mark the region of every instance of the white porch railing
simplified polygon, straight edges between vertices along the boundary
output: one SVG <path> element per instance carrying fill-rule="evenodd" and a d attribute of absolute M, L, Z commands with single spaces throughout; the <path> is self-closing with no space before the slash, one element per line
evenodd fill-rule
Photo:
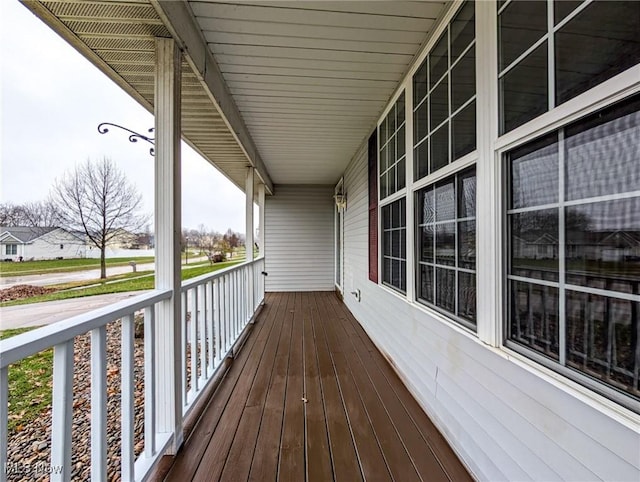
<path fill-rule="evenodd" d="M 156 428 L 156 378 L 155 315 L 158 305 L 172 296 L 171 290 L 154 290 L 131 299 L 0 341 L 0 481 L 7 480 L 8 430 L 8 384 L 10 365 L 53 347 L 53 371 L 50 475 L 53 482 L 71 480 L 74 367 L 74 339 L 89 332 L 91 339 L 91 443 L 91 480 L 107 480 L 107 352 L 106 348 L 107 326 L 121 319 L 121 432 L 120 437 L 121 459 L 120 476 L 123 481 L 145 480 L 157 461 L 171 444 L 174 434 L 158 432 Z M 182 301 L 182 409 L 186 416 L 213 377 L 264 299 L 264 257 L 256 260 L 187 281 L 183 284 L 180 296 Z M 136 459 L 134 443 L 135 364 L 134 349 L 135 314 L 143 311 L 144 325 L 144 450 Z"/>

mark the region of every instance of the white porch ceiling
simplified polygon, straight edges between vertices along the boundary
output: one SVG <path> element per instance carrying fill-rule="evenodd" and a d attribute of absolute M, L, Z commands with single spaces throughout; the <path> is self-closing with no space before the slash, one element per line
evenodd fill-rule
<path fill-rule="evenodd" d="M 445 6 L 444 1 L 334 1 L 236 2 L 188 0 L 192 11 L 274 183 L 334 184 L 363 140 L 369 135 L 384 107 Z"/>
<path fill-rule="evenodd" d="M 272 184 L 334 184 L 362 142 L 371 132 L 379 115 L 448 3 L 444 1 L 303 1 L 263 2 L 259 0 L 238 2 L 189 0 L 22 0 L 25 5 L 149 110 L 153 110 L 154 94 L 155 37 L 174 37 L 185 52 L 182 79 L 183 134 L 187 141 L 243 191 L 247 165 L 253 165 L 270 192 Z"/>

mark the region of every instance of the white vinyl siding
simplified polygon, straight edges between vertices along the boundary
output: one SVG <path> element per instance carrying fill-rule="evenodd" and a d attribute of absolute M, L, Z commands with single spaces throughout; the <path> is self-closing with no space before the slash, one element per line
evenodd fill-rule
<path fill-rule="evenodd" d="M 266 284 L 266 291 L 328 291 L 334 289 L 334 190 L 334 186 L 286 185 L 277 185 L 275 191 L 275 195 L 266 198 L 265 219 L 265 232 Z"/>
<path fill-rule="evenodd" d="M 637 423 L 626 415 L 612 416 L 585 397 L 577 395 L 581 388 L 567 389 L 567 384 L 556 381 L 556 377 L 491 347 L 434 313 L 368 280 L 368 239 L 367 154 L 365 147 L 345 171 L 345 190 L 350 197 L 346 212 L 344 240 L 345 302 L 377 346 L 393 363 L 400 376 L 478 480 L 637 480 L 640 461 L 638 457 L 639 436 Z M 360 289 L 360 301 L 348 293 Z"/>

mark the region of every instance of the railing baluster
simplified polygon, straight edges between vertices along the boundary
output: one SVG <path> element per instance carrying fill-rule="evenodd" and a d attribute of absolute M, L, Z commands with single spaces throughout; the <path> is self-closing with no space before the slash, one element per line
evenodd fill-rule
<path fill-rule="evenodd" d="M 57 469 L 52 471 L 50 480 L 56 482 L 71 481 L 71 468 L 72 454 L 73 388 L 74 354 L 74 339 L 54 346 L 53 392 L 52 409 L 51 452 L 51 467 Z"/>
<path fill-rule="evenodd" d="M 206 292 L 202 284 L 197 287 L 198 297 L 198 327 L 200 338 L 198 345 L 199 346 L 200 364 L 200 381 L 199 386 L 204 386 L 207 375 L 207 356 L 206 349 L 207 345 L 206 320 L 207 313 L 206 308 Z"/>
<path fill-rule="evenodd" d="M 106 351 L 106 324 L 91 331 L 91 480 L 102 481 L 107 480 L 107 437 L 106 433 L 107 427 L 107 389 L 106 370 L 107 366 Z"/>
<path fill-rule="evenodd" d="M 187 312 L 188 308 L 187 303 L 187 291 L 181 292 L 181 330 L 182 338 L 181 359 L 182 381 L 182 403 L 183 409 L 188 403 L 188 394 L 187 385 L 188 381 L 187 376 L 187 342 L 188 344 L 187 335 Z"/>
<path fill-rule="evenodd" d="M 230 314 L 231 310 L 230 295 L 229 276 L 228 274 L 223 277 L 224 283 L 224 301 L 225 307 L 224 311 L 225 319 L 225 353 L 230 349 L 231 329 L 231 325 Z"/>
<path fill-rule="evenodd" d="M 132 482 L 135 480 L 134 465 L 135 460 L 134 447 L 134 436 L 135 414 L 134 402 L 135 380 L 134 365 L 135 367 L 135 321 L 134 314 L 130 314 L 122 319 L 121 348 L 121 477 L 123 482 Z"/>
<path fill-rule="evenodd" d="M 144 450 L 145 456 L 149 458 L 153 456 L 156 450 L 155 443 L 155 369 L 156 356 L 155 349 L 156 344 L 155 335 L 155 305 L 145 308 L 144 321 L 144 376 L 145 380 L 144 385 L 145 389 L 144 410 Z"/>
<path fill-rule="evenodd" d="M 213 281 L 206 283 L 207 313 L 207 340 L 208 346 L 207 379 L 213 374 L 215 367 L 215 332 L 214 309 L 214 300 Z"/>
<path fill-rule="evenodd" d="M 4 482 L 8 471 L 4 470 L 7 466 L 8 426 L 8 403 L 0 403 L 0 481 Z M 0 400 L 8 400 L 8 367 L 0 368 Z"/>
<path fill-rule="evenodd" d="M 198 297 L 196 288 L 190 290 L 190 320 L 189 318 L 190 338 L 191 386 L 192 397 L 198 392 L 199 382 L 197 373 L 198 361 L 197 343 L 198 335 L 197 310 Z"/>

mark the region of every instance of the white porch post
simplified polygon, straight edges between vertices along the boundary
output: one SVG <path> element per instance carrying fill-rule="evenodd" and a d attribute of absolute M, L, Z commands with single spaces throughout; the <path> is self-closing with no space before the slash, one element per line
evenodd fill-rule
<path fill-rule="evenodd" d="M 265 245 L 264 247 L 265 238 L 265 185 L 261 183 L 258 187 L 258 205 L 259 209 L 258 236 L 259 251 L 258 256 L 263 258 L 265 254 Z"/>
<path fill-rule="evenodd" d="M 173 39 L 156 38 L 155 125 L 155 233 L 156 237 L 155 276 L 156 289 L 173 289 L 173 296 L 159 305 L 156 320 L 155 336 L 157 359 L 156 384 L 156 425 L 159 433 L 174 433 L 174 441 L 170 450 L 176 451 L 182 443 L 182 406 L 181 391 L 182 383 L 181 360 L 181 318 L 180 314 L 181 292 L 181 257 L 180 253 L 181 231 L 181 110 L 181 53 Z"/>
<path fill-rule="evenodd" d="M 249 167 L 247 171 L 245 191 L 246 197 L 246 232 L 245 236 L 246 242 L 246 261 L 252 261 L 254 258 L 254 221 L 253 217 L 254 207 L 254 167 Z"/>

